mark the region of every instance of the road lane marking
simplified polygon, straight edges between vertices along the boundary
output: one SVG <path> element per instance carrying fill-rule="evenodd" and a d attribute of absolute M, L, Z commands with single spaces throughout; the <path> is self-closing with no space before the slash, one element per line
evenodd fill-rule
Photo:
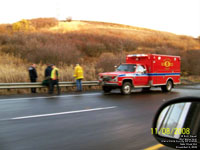
<path fill-rule="evenodd" d="M 22 98 L 18 98 L 4 99 L 0 99 L 0 102 L 5 101 L 19 100 L 23 100 L 38 99 L 45 99 L 52 98 L 67 97 L 71 97 L 76 96 L 74 97 L 79 96 L 92 96 L 101 95 L 101 93 L 94 93 L 92 94 L 79 94 L 65 95 L 50 96 L 36 97 L 32 97 Z"/>
<path fill-rule="evenodd" d="M 145 149 L 143 150 L 157 150 L 162 147 L 163 147 L 165 146 L 161 144 L 157 144 L 157 145 L 152 146 Z"/>
<path fill-rule="evenodd" d="M 73 111 L 63 112 L 56 113 L 46 114 L 35 115 L 29 116 L 17 117 L 9 119 L 10 120 L 19 120 L 33 118 L 45 117 L 52 116 L 62 115 L 78 113 L 89 112 L 93 111 L 106 110 L 115 108 L 118 106 L 113 106 L 109 107 L 105 107 L 90 109 L 86 109 Z"/>

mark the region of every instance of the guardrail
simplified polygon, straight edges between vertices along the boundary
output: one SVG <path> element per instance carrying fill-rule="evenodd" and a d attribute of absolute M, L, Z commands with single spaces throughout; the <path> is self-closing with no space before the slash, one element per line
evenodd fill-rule
<path fill-rule="evenodd" d="M 33 83 L 29 82 L 31 83 L 0 83 L 0 89 L 19 89 L 34 88 L 44 88 L 47 86 L 43 86 L 42 83 L 43 82 L 37 82 Z M 82 86 L 98 86 L 99 84 L 99 82 L 97 81 L 82 81 Z M 71 87 L 76 86 L 76 83 L 74 82 L 59 82 L 59 86 L 62 87 Z"/>

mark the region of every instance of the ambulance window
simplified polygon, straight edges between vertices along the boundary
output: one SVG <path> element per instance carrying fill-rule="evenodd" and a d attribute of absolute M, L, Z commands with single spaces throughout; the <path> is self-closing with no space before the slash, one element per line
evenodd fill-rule
<path fill-rule="evenodd" d="M 117 71 L 121 71 L 134 72 L 136 67 L 136 65 L 128 64 L 123 64 L 119 66 L 116 70 Z"/>
<path fill-rule="evenodd" d="M 144 66 L 139 65 L 137 68 L 136 72 L 139 73 L 145 73 L 145 69 Z"/>

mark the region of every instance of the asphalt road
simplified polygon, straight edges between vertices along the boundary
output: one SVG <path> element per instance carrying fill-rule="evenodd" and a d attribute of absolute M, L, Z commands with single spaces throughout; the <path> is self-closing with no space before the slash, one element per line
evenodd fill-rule
<path fill-rule="evenodd" d="M 0 98 L 0 150 L 133 150 L 144 149 L 159 143 L 151 136 L 151 130 L 152 120 L 158 107 L 169 99 L 184 96 L 200 96 L 200 89 L 198 84 L 194 86 L 177 88 L 169 93 L 162 93 L 160 89 L 154 89 L 149 92 L 142 92 L 138 90 L 134 91 L 131 95 L 125 96 L 120 94 L 118 90 L 114 91 L 110 94 L 104 94 L 100 92 L 70 93 L 57 96 L 40 95 L 38 94 L 34 95 L 2 96 Z M 161 149 L 170 149 L 165 147 Z"/>

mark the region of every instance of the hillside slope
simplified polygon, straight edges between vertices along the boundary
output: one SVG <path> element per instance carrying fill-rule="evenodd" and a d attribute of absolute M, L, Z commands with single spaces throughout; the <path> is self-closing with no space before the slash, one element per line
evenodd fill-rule
<path fill-rule="evenodd" d="M 6 53 L 13 56 L 21 58 L 24 62 L 45 64 L 46 63 L 54 63 L 60 66 L 72 65 L 79 62 L 83 63 L 85 65 L 94 65 L 97 74 L 100 71 L 108 71 L 112 69 L 114 65 L 119 63 L 123 59 L 126 54 L 145 53 L 154 53 L 176 55 L 180 55 L 182 58 L 182 73 L 185 75 L 200 75 L 200 67 L 195 64 L 200 64 L 199 55 L 200 57 L 200 39 L 195 39 L 195 38 L 183 35 L 178 35 L 171 33 L 158 31 L 142 28 L 118 24 L 100 22 L 84 21 L 72 21 L 68 22 L 64 21 L 60 21 L 50 18 L 37 18 L 39 19 L 23 20 L 11 25 L 0 25 L 0 51 L 2 54 Z"/>
<path fill-rule="evenodd" d="M 82 21 L 73 21 L 71 22 L 60 22 L 57 26 L 50 28 L 49 27 L 49 31 L 53 31 L 58 33 L 62 33 L 77 32 L 84 34 L 94 34 L 97 36 L 106 36 L 118 38 L 122 40 L 128 40 L 133 42 L 137 44 L 135 48 L 142 47 L 152 47 L 157 48 L 162 47 L 177 48 L 186 50 L 191 49 L 200 49 L 200 46 L 199 39 L 195 39 L 195 38 L 183 35 L 178 35 L 171 33 L 167 32 L 163 32 L 149 29 L 130 26 L 126 25 L 107 23 L 102 22 Z"/>

